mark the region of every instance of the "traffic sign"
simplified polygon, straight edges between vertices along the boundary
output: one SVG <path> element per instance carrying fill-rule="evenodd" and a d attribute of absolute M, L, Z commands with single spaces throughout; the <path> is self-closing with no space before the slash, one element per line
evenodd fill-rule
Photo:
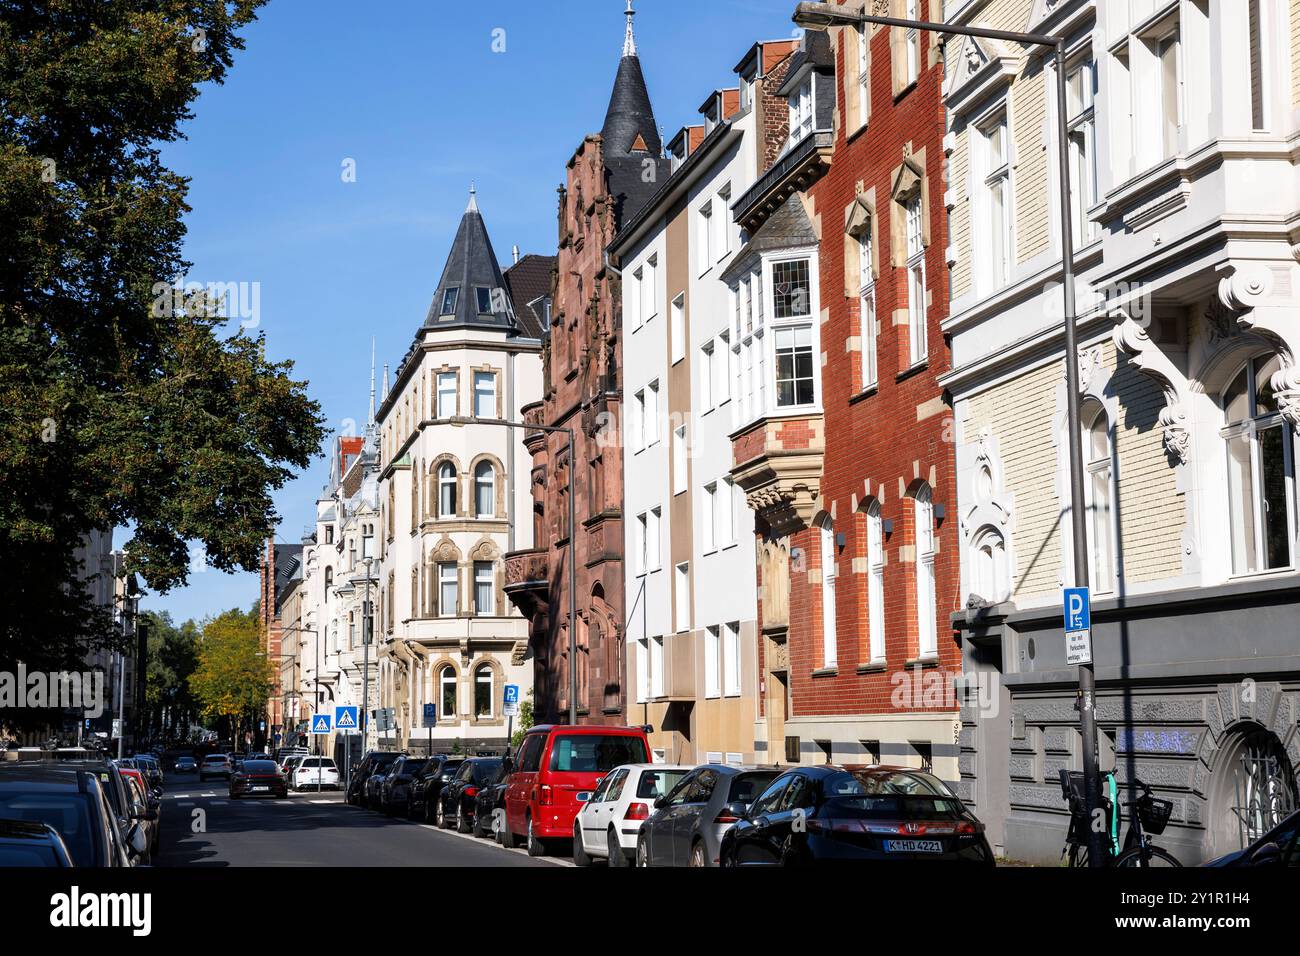
<path fill-rule="evenodd" d="M 336 706 L 335 710 L 334 723 L 337 730 L 344 733 L 357 733 L 359 725 L 359 706 Z"/>
<path fill-rule="evenodd" d="M 511 684 L 506 684 L 504 690 L 504 712 L 505 716 L 512 717 L 517 715 L 519 710 L 519 685 Z"/>
<path fill-rule="evenodd" d="M 331 717 L 328 713 L 314 714 L 311 724 L 313 734 L 326 734 L 330 733 L 332 724 Z"/>
<path fill-rule="evenodd" d="M 437 720 L 437 710 L 436 703 L 425 703 L 423 706 L 423 728 L 432 728 L 436 726 Z"/>
<path fill-rule="evenodd" d="M 1090 597 L 1089 588 L 1064 588 L 1064 618 L 1066 645 L 1066 660 L 1069 665 L 1084 665 L 1093 663 L 1090 629 Z"/>

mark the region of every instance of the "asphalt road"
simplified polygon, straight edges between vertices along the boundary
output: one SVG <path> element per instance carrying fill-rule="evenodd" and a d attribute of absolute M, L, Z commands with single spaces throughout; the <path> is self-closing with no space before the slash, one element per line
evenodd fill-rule
<path fill-rule="evenodd" d="M 349 806 L 339 793 L 291 792 L 289 799 L 247 798 L 230 801 L 227 782 L 213 779 L 201 784 L 195 774 L 168 774 L 163 803 L 160 849 L 154 865 L 161 867 L 359 866 L 480 867 L 523 866 L 533 867 L 572 866 L 567 856 L 531 858 L 521 849 L 507 850 L 492 841 L 459 834 Z"/>

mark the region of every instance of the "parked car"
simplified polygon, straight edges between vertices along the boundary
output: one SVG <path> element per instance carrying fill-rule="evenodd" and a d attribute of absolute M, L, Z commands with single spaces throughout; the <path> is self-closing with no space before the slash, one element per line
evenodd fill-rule
<path fill-rule="evenodd" d="M 510 766 L 507 758 L 502 758 L 499 766 L 491 781 L 481 787 L 477 796 L 472 826 L 472 834 L 477 837 L 491 837 L 499 841 L 504 814 L 504 797 L 510 775 Z"/>
<path fill-rule="evenodd" d="M 108 801 L 121 841 L 125 846 L 132 827 L 139 823 L 148 838 L 148 849 L 143 853 L 130 855 L 133 864 L 148 864 L 157 848 L 161 806 L 161 800 L 157 792 L 147 790 L 143 771 L 133 768 L 124 768 L 119 765 L 125 762 L 105 759 L 88 759 L 75 761 L 60 761 L 51 765 L 55 769 L 72 771 L 83 770 L 96 775 Z"/>
<path fill-rule="evenodd" d="M 287 758 L 280 766 L 281 772 L 290 783 L 292 785 L 297 768 L 307 759 L 307 755 L 294 755 Z"/>
<path fill-rule="evenodd" d="M 435 823 L 439 828 L 449 828 L 454 825 L 458 832 L 467 833 L 473 831 L 476 812 L 476 802 L 479 790 L 495 778 L 502 764 L 502 757 L 477 757 L 466 759 L 459 767 L 452 778 L 444 784 L 436 800 Z"/>
<path fill-rule="evenodd" d="M 1269 867 L 1300 868 L 1300 810 L 1296 810 L 1245 848 L 1209 860 L 1202 866 L 1219 868 L 1232 867 Z"/>
<path fill-rule="evenodd" d="M 54 828 L 42 822 L 22 820 L 0 819 L 0 868 L 67 868 L 75 865 L 63 839 Z"/>
<path fill-rule="evenodd" d="M 346 797 L 347 802 L 362 807 L 366 806 L 365 796 L 367 782 L 373 774 L 382 769 L 384 770 L 402 754 L 398 752 L 382 751 L 371 751 L 365 755 L 353 771 L 347 786 Z"/>
<path fill-rule="evenodd" d="M 668 794 L 693 768 L 689 765 L 675 765 L 643 763 L 617 767 L 605 775 L 593 792 L 577 794 L 581 805 L 573 825 L 573 860 L 577 866 L 589 866 L 594 858 L 606 859 L 612 867 L 627 867 L 636 849 L 640 825 L 649 818 L 655 802 Z"/>
<path fill-rule="evenodd" d="M 189 756 L 181 756 L 175 761 L 174 768 L 175 772 L 180 773 L 191 773 L 197 770 L 197 763 L 193 757 Z"/>
<path fill-rule="evenodd" d="M 149 790 L 161 789 L 165 782 L 165 777 L 160 763 L 152 754 L 136 755 L 132 758 L 136 765 L 145 775 Z"/>
<path fill-rule="evenodd" d="M 639 827 L 635 858 L 637 866 L 717 867 L 722 837 L 781 772 L 777 768 L 743 767 L 711 764 L 698 767 L 682 778 L 669 793 L 654 802 L 654 813 Z"/>
<path fill-rule="evenodd" d="M 422 819 L 431 824 L 434 820 L 438 797 L 445 786 L 454 776 L 464 762 L 464 758 L 436 755 L 428 761 L 423 769 L 412 781 L 407 816 L 411 819 Z"/>
<path fill-rule="evenodd" d="M 406 813 L 408 808 L 411 785 L 414 778 L 423 768 L 427 762 L 427 758 L 404 755 L 394 762 L 380 784 L 377 785 L 378 793 L 378 809 L 387 814 Z"/>
<path fill-rule="evenodd" d="M 132 859 L 147 852 L 147 836 L 138 823 L 131 826 L 124 841 L 115 822 L 112 808 L 97 773 L 81 768 L 64 768 L 43 764 L 2 763 L 0 767 L 0 818 L 48 824 L 63 840 L 75 865 L 94 867 L 129 867 Z"/>
<path fill-rule="evenodd" d="M 995 861 L 982 824 L 946 785 L 929 773 L 902 767 L 828 765 L 790 769 L 777 777 L 723 836 L 718 858 L 721 866 L 800 865 L 829 862 L 908 861 L 949 861 L 993 866 Z"/>
<path fill-rule="evenodd" d="M 571 840 L 575 818 L 581 806 L 576 794 L 594 791 L 602 776 L 620 765 L 649 763 L 649 747 L 644 728 L 590 725 L 541 725 L 530 729 L 521 743 L 505 796 L 505 819 L 501 842 L 507 847 L 513 847 L 522 836 L 530 855 L 543 855 L 547 849 L 546 840 Z"/>
<path fill-rule="evenodd" d="M 229 794 L 231 800 L 247 796 L 268 796 L 278 798 L 288 798 L 288 787 L 286 779 L 272 759 L 261 760 L 250 759 L 244 761 L 241 768 L 231 776 Z"/>
<path fill-rule="evenodd" d="M 327 757 L 307 756 L 294 759 L 292 773 L 286 775 L 290 788 L 297 790 L 310 789 L 321 790 L 328 788 L 335 791 L 340 785 L 340 775 L 334 760 Z"/>
<path fill-rule="evenodd" d="M 228 756 L 223 754 L 210 754 L 204 758 L 199 767 L 199 781 L 204 782 L 210 777 L 223 777 L 229 780 L 233 772 L 233 765 Z"/>
<path fill-rule="evenodd" d="M 148 849 L 140 857 L 140 862 L 147 864 L 152 861 L 158 850 L 160 835 L 160 801 L 145 790 L 138 777 L 124 778 L 129 788 L 128 798 L 129 802 L 129 819 L 139 821 L 141 829 L 145 832 Z M 111 789 L 106 785 L 105 790 Z"/>

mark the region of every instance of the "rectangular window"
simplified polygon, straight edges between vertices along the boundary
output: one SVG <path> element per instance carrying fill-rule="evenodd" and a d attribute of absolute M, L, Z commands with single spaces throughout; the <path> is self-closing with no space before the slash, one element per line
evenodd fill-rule
<path fill-rule="evenodd" d="M 675 567 L 674 620 L 674 630 L 679 633 L 690 630 L 690 593 L 689 562 L 683 562 Z"/>
<path fill-rule="evenodd" d="M 980 243 L 984 251 L 981 275 L 983 292 L 988 293 L 1001 288 L 1009 281 L 1011 253 L 1011 205 L 1010 168 L 1007 144 L 1007 118 L 1004 110 L 977 127 L 983 176 L 982 191 L 977 210 L 982 221 L 978 233 L 988 238 L 987 244 Z M 912 245 L 911 210 L 909 206 L 908 233 L 908 249 L 909 261 L 914 252 Z"/>
<path fill-rule="evenodd" d="M 815 400 L 815 384 L 811 329 L 805 325 L 793 328 L 777 329 L 775 338 L 777 406 L 781 408 L 814 404 Z"/>
<path fill-rule="evenodd" d="M 717 519 L 717 531 L 716 535 L 718 546 L 725 547 L 735 543 L 734 515 L 735 499 L 735 489 L 734 482 L 729 478 L 723 478 L 719 487 L 719 493 L 715 508 Z"/>
<path fill-rule="evenodd" d="M 861 317 L 861 333 L 863 389 L 875 386 L 878 381 L 878 371 L 875 298 L 874 285 L 870 285 L 862 293 L 860 301 Z"/>
<path fill-rule="evenodd" d="M 1097 237 L 1098 225 L 1088 219 L 1088 211 L 1097 199 L 1097 161 L 1095 145 L 1095 116 L 1096 72 L 1094 62 L 1089 58 L 1076 64 L 1067 71 L 1067 120 L 1070 161 L 1071 209 L 1074 242 L 1081 247 Z"/>
<path fill-rule="evenodd" d="M 703 411 L 708 411 L 714 407 L 713 401 L 714 379 L 716 374 L 714 366 L 714 343 L 710 341 L 702 346 L 700 352 L 700 387 L 699 408 Z"/>
<path fill-rule="evenodd" d="M 439 599 L 439 617 L 455 617 L 458 612 L 458 581 L 457 566 L 454 562 L 438 563 Z"/>
<path fill-rule="evenodd" d="M 438 372 L 436 381 L 437 393 L 437 417 L 441 419 L 449 419 L 457 414 L 457 375 L 453 372 Z"/>
<path fill-rule="evenodd" d="M 832 527 L 828 523 L 820 528 L 821 561 L 823 658 L 822 667 L 834 667 L 837 662 L 836 587 L 837 570 L 835 560 L 835 535 Z"/>
<path fill-rule="evenodd" d="M 937 632 L 935 594 L 935 556 L 933 524 L 934 520 L 930 489 L 924 487 L 914 498 L 916 538 L 916 584 L 918 639 L 918 650 L 921 657 L 934 657 L 937 652 Z"/>
<path fill-rule="evenodd" d="M 675 364 L 685 358 L 686 344 L 685 317 L 685 293 L 680 293 L 673 301 L 671 307 L 671 347 L 672 363 Z"/>
<path fill-rule="evenodd" d="M 711 200 L 700 208 L 698 215 L 697 239 L 698 243 L 698 267 L 701 275 L 709 271 L 714 261 L 713 249 L 714 243 L 713 205 Z"/>
<path fill-rule="evenodd" d="M 650 571 L 658 570 L 661 566 L 662 547 L 661 536 L 661 508 L 654 508 L 648 513 L 647 530 L 647 566 Z"/>
<path fill-rule="evenodd" d="M 659 384 L 657 380 L 648 385 L 646 391 L 646 403 L 645 426 L 643 438 L 646 447 L 656 444 L 659 440 Z"/>
<path fill-rule="evenodd" d="M 720 630 L 716 625 L 705 628 L 705 640 L 704 644 L 705 666 L 704 680 L 706 698 L 717 698 L 721 696 L 721 637 Z"/>
<path fill-rule="evenodd" d="M 475 414 L 476 418 L 497 418 L 496 387 L 496 373 L 476 371 L 474 375 L 474 392 Z"/>
<path fill-rule="evenodd" d="M 810 316 L 812 307 L 811 294 L 810 259 L 799 259 L 775 263 L 772 268 L 773 278 L 774 311 L 773 315 L 775 320 L 783 320 Z"/>
<path fill-rule="evenodd" d="M 1252 129 L 1256 131 L 1266 131 L 1268 127 L 1267 94 L 1267 69 L 1268 61 L 1263 18 L 1265 14 L 1261 0 L 1247 0 L 1247 11 L 1250 69 L 1250 90 Z"/>
<path fill-rule="evenodd" d="M 720 190 L 714 203 L 715 214 L 713 218 L 716 226 L 716 239 L 714 243 L 714 249 L 719 262 L 730 252 L 730 223 L 729 208 L 731 196 L 731 187 L 728 183 Z"/>
<path fill-rule="evenodd" d="M 859 127 L 866 125 L 869 119 L 871 106 L 870 101 L 870 26 L 861 23 L 856 30 L 856 39 L 858 66 L 858 84 L 856 93 L 858 97 L 858 109 Z"/>
<path fill-rule="evenodd" d="M 716 523 L 717 495 L 717 483 L 711 483 L 704 486 L 702 526 L 703 540 L 703 549 L 705 553 L 714 551 L 718 546 Z"/>
<path fill-rule="evenodd" d="M 681 494 L 687 490 L 688 471 L 686 430 L 686 425 L 684 424 L 674 430 L 672 447 L 673 467 L 673 495 Z"/>
<path fill-rule="evenodd" d="M 915 83 L 919 77 L 920 59 L 920 31 L 914 28 L 908 28 L 905 35 L 906 79 L 907 84 Z M 920 19 L 918 0 L 907 0 L 905 19 L 916 21 Z"/>
<path fill-rule="evenodd" d="M 663 697 L 664 692 L 664 637 L 653 637 L 650 642 L 650 697 L 655 698 Z"/>
<path fill-rule="evenodd" d="M 641 302 L 640 319 L 644 322 L 650 321 L 657 313 L 657 256 L 651 256 L 644 267 L 644 281 L 640 282 Z"/>
<path fill-rule="evenodd" d="M 646 392 L 643 388 L 634 394 L 632 413 L 630 417 L 630 446 L 636 453 L 646 448 Z"/>
<path fill-rule="evenodd" d="M 479 561 L 474 563 L 475 585 L 475 605 L 476 613 L 480 616 L 490 616 L 495 613 L 494 596 L 494 578 L 492 562 Z"/>
<path fill-rule="evenodd" d="M 1159 85 L 1163 157 L 1170 157 L 1179 150 L 1179 135 L 1182 124 L 1182 73 L 1179 29 L 1177 27 L 1157 41 L 1155 50 L 1158 63 L 1158 79 Z"/>
<path fill-rule="evenodd" d="M 634 528 L 634 573 L 639 576 L 645 574 L 648 568 L 648 517 L 647 513 L 642 513 L 637 516 Z"/>
<path fill-rule="evenodd" d="M 729 332 L 723 331 L 718 337 L 717 353 L 714 359 L 716 381 L 713 390 L 717 405 L 722 405 L 731 399 L 732 361 L 731 338 Z"/>
<path fill-rule="evenodd" d="M 813 132 L 815 112 L 814 107 L 813 80 L 811 75 L 788 97 L 789 111 L 789 131 L 788 148 L 797 144 Z"/>
<path fill-rule="evenodd" d="M 919 192 L 906 203 L 908 270 L 908 289 L 909 351 L 910 365 L 914 366 L 925 360 L 928 355 L 926 301 L 925 252 L 923 241 L 922 200 Z"/>
<path fill-rule="evenodd" d="M 643 320 L 641 297 L 644 280 L 644 266 L 633 272 L 625 298 L 627 306 L 627 316 L 628 324 L 635 330 L 640 328 Z"/>
<path fill-rule="evenodd" d="M 453 286 L 445 289 L 440 312 L 442 316 L 451 315 L 455 313 L 458 300 L 458 287 Z"/>
<path fill-rule="evenodd" d="M 484 287 L 476 287 L 477 308 L 477 312 L 482 315 L 490 314 L 494 311 L 493 307 L 491 290 Z"/>
<path fill-rule="evenodd" d="M 723 633 L 724 641 L 723 650 L 724 694 L 729 697 L 741 695 L 740 629 L 739 621 L 726 624 Z"/>
<path fill-rule="evenodd" d="M 869 660 L 872 664 L 885 661 L 884 565 L 883 529 L 879 503 L 873 503 L 867 512 L 868 574 L 868 614 Z"/>
<path fill-rule="evenodd" d="M 645 702 L 650 697 L 650 654 L 647 640 L 643 638 L 636 641 L 637 695 L 637 702 Z"/>

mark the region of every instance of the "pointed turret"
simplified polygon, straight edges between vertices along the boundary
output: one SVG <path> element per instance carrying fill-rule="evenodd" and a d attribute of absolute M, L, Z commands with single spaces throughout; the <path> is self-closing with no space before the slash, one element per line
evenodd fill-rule
<path fill-rule="evenodd" d="M 471 185 L 469 199 L 425 322 L 425 327 L 474 326 L 514 329 L 516 325 L 514 310 L 477 202 L 476 189 Z"/>
<path fill-rule="evenodd" d="M 635 154 L 657 158 L 662 154 L 662 145 L 637 51 L 633 26 L 634 11 L 631 0 L 627 0 L 627 23 L 622 56 L 620 60 L 602 131 L 606 159 L 619 159 Z"/>

